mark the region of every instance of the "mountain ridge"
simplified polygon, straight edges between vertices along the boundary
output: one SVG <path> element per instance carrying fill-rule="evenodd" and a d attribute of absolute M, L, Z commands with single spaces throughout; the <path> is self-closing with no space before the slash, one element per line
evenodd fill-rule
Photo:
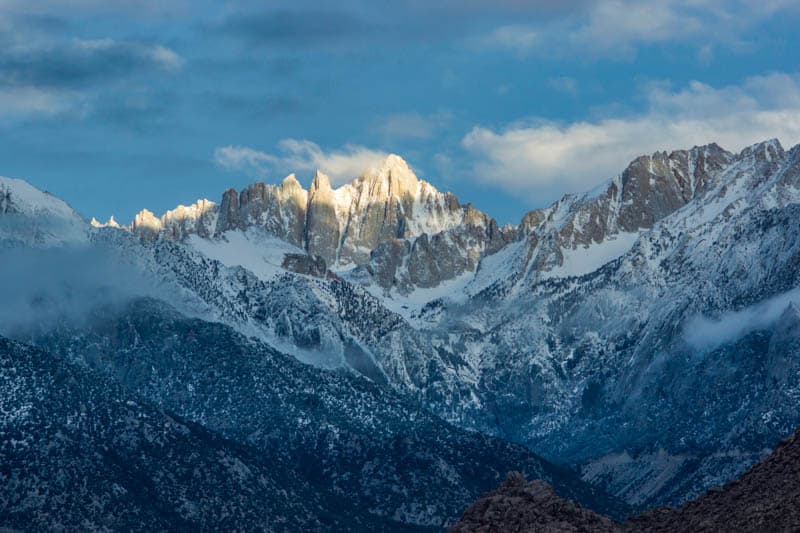
<path fill-rule="evenodd" d="M 221 238 L 226 231 L 262 227 L 270 234 L 325 260 L 328 267 L 338 271 L 361 268 L 386 294 L 394 290 L 406 295 L 418 288 L 434 287 L 468 272 L 474 272 L 481 259 L 524 237 L 528 239 L 533 272 L 549 271 L 565 262 L 563 251 L 601 242 L 611 236 L 650 228 L 657 221 L 703 192 L 711 176 L 735 156 L 714 144 L 635 158 L 619 176 L 585 194 L 567 195 L 550 206 L 526 212 L 518 225 L 499 226 L 492 218 L 468 204 L 462 205 L 452 193 L 441 193 L 426 181 L 418 179 L 403 159 L 393 154 L 380 166 L 333 190 L 326 175 L 318 170 L 306 191 L 291 173 L 278 186 L 257 182 L 239 191 L 226 189 L 219 204 L 202 199 L 188 206 L 180 206 L 157 217 L 145 208 L 127 228 L 143 238 L 160 236 L 181 241 L 193 233 L 205 238 Z M 643 209 L 643 203 L 652 201 L 655 205 Z"/>
<path fill-rule="evenodd" d="M 588 194 L 567 196 L 548 208 L 528 213 L 520 226 L 494 231 L 482 213 L 461 207 L 459 224 L 436 234 L 408 238 L 384 237 L 362 265 L 340 269 L 275 234 L 288 228 L 302 240 L 308 228 L 282 223 L 306 217 L 270 218 L 216 235 L 216 207 L 185 218 L 189 223 L 148 235 L 105 227 L 86 229 L 92 245 L 116 250 L 120 259 L 189 294 L 203 306 L 202 315 L 312 365 L 354 372 L 410 397 L 454 425 L 515 442 L 579 471 L 584 479 L 640 508 L 666 503 L 678 504 L 736 475 L 759 458 L 774 439 L 800 424 L 795 406 L 800 394 L 795 356 L 799 332 L 788 304 L 800 302 L 800 236 L 794 222 L 800 214 L 800 146 L 785 150 L 773 139 L 733 154 L 713 145 L 637 158 L 618 176 Z M 262 195 L 261 186 L 229 195 L 248 198 L 243 213 L 265 213 L 263 197 L 288 200 L 301 188 L 294 178 Z M 382 210 L 367 233 L 345 228 L 340 235 L 382 239 L 381 232 L 408 213 L 398 198 L 393 216 Z M 317 219 L 339 222 L 334 203 Z M 690 341 L 712 332 L 715 342 L 704 347 Z M 333 192 L 320 174 L 316 186 L 323 196 Z M 174 212 L 178 217 L 202 211 L 185 207 Z M 206 235 L 193 223 L 207 215 Z M 330 251 L 336 238 L 314 244 Z M 368 177 L 360 188 L 369 200 Z M 738 325 L 750 316 L 753 327 Z"/>

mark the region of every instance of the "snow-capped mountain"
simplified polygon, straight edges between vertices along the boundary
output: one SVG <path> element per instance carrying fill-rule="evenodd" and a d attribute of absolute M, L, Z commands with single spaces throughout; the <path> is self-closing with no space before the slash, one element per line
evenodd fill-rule
<path fill-rule="evenodd" d="M 639 507 L 681 502 L 740 473 L 799 423 L 800 269 L 800 146 L 787 151 L 774 139 L 733 154 L 714 144 L 637 158 L 623 172 L 586 194 L 566 196 L 551 206 L 529 212 L 516 227 L 499 227 L 493 219 L 417 178 L 401 158 L 391 155 L 382 167 L 334 190 L 322 172 L 314 176 L 308 191 L 291 175 L 279 185 L 254 184 L 242 191 L 227 190 L 217 204 L 206 200 L 156 216 L 145 209 L 128 227 L 96 224 L 87 232 L 93 245 L 114 251 L 116 260 L 146 273 L 183 298 L 192 315 L 223 324 L 257 342 L 328 371 L 353 372 L 414 401 L 453 424 L 522 444 L 551 460 L 579 470 L 583 479 Z M 82 335 L 73 330 L 60 341 L 48 336 L 50 346 L 62 351 Z"/>
<path fill-rule="evenodd" d="M 44 246 L 66 244 L 77 244 L 87 242 L 87 224 L 71 207 L 61 200 L 50 194 L 39 190 L 22 180 L 0 176 L 0 245 Z"/>
<path fill-rule="evenodd" d="M 496 251 L 513 239 L 515 232 L 511 228 L 500 229 L 496 222 L 470 205 L 462 206 L 452 194 L 439 192 L 433 186 L 417 177 L 402 158 L 391 154 L 381 166 L 336 189 L 332 188 L 328 176 L 318 171 L 307 190 L 303 189 L 294 175 L 287 176 L 280 185 L 254 184 L 239 192 L 232 189 L 225 191 L 219 205 L 204 199 L 188 207 L 181 206 L 158 217 L 145 209 L 136 216 L 130 227 L 135 234 L 145 239 L 161 238 L 180 241 L 192 236 L 215 241 L 239 240 L 241 234 L 251 230 L 273 236 L 297 248 L 299 252 L 324 259 L 327 268 L 342 273 L 361 266 L 358 272 L 386 291 L 396 288 L 404 294 L 417 287 L 430 288 L 474 269 L 482 256 Z"/>

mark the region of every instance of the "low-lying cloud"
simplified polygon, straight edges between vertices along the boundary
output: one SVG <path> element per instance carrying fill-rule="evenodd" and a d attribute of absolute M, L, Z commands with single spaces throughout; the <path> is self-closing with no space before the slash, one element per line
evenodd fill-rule
<path fill-rule="evenodd" d="M 683 337 L 686 342 L 696 350 L 705 351 L 712 350 L 720 346 L 737 341 L 746 335 L 755 331 L 766 329 L 775 324 L 790 305 L 800 305 L 800 289 L 794 289 L 754 305 L 738 311 L 727 312 L 716 318 L 711 318 L 699 315 L 688 320 L 684 328 Z"/>
<path fill-rule="evenodd" d="M 131 264 L 121 261 L 117 253 L 104 247 L 77 246 L 64 248 L 37 249 L 12 247 L 3 250 L 0 267 L 0 335 L 12 337 L 24 336 L 62 325 L 73 327 L 81 325 L 94 313 L 101 309 L 119 308 L 134 299 L 142 297 L 151 297 L 164 300 L 185 312 L 193 315 L 189 297 L 173 285 L 153 278 Z"/>

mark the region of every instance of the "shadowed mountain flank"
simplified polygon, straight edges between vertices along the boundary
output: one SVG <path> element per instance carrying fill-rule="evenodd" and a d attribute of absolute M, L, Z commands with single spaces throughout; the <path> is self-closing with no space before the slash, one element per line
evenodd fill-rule
<path fill-rule="evenodd" d="M 678 508 L 658 507 L 620 524 L 560 497 L 543 481 L 528 482 L 518 473 L 509 474 L 505 482 L 494 492 L 485 495 L 467 509 L 462 518 L 448 530 L 452 533 L 519 531 L 524 532 L 545 531 L 588 532 L 688 533 L 702 531 L 710 533 L 784 531 L 797 531 L 800 527 L 800 430 L 780 443 L 770 455 L 754 465 L 740 477 L 720 487 L 712 488 L 700 497 Z"/>

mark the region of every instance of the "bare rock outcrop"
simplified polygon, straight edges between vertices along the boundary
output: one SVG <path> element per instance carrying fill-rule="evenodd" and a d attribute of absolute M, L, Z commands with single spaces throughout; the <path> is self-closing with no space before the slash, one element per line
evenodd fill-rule
<path fill-rule="evenodd" d="M 550 485 L 542 481 L 527 481 L 519 472 L 511 472 L 497 491 L 487 494 L 467 509 L 459 522 L 449 529 L 449 533 L 499 533 L 512 532 L 527 533 L 616 532 L 620 530 L 618 525 L 609 519 L 568 500 L 559 497 Z"/>
<path fill-rule="evenodd" d="M 289 253 L 285 255 L 281 266 L 286 270 L 305 275 L 321 278 L 325 278 L 328 272 L 325 260 L 322 257 L 304 254 L 297 254 Z"/>
<path fill-rule="evenodd" d="M 709 532 L 779 532 L 800 531 L 800 430 L 779 443 L 772 454 L 752 467 L 739 478 L 719 487 L 710 489 L 702 496 L 677 509 L 665 507 L 657 508 L 631 520 L 625 525 L 629 530 L 656 533 L 666 532 L 685 533 L 700 531 Z"/>
<path fill-rule="evenodd" d="M 514 230 L 500 229 L 495 221 L 469 204 L 462 206 L 453 194 L 439 192 L 433 186 L 417 177 L 405 161 L 397 155 L 390 155 L 379 167 L 368 170 L 350 183 L 334 188 L 329 177 L 320 171 L 315 174 L 308 190 L 304 189 L 292 173 L 278 185 L 255 183 L 238 192 L 234 189 L 226 189 L 218 206 L 204 199 L 189 207 L 180 206 L 159 218 L 146 209 L 138 214 L 131 227 L 141 239 L 150 240 L 161 237 L 180 241 L 193 233 L 205 238 L 219 237 L 227 231 L 260 228 L 280 239 L 306 251 L 309 255 L 322 258 L 328 266 L 341 268 L 366 266 L 376 284 L 388 290 L 395 286 L 405 292 L 416 287 L 432 287 L 475 268 L 482 257 L 495 252 L 517 236 Z"/>
<path fill-rule="evenodd" d="M 511 473 L 497 491 L 485 495 L 467 509 L 461 519 L 449 529 L 451 533 L 483 532 L 541 532 L 550 531 L 671 533 L 688 533 L 701 531 L 709 533 L 746 532 L 781 532 L 800 531 L 800 429 L 791 436 L 780 442 L 770 455 L 754 465 L 740 477 L 720 487 L 711 488 L 703 495 L 679 508 L 659 507 L 632 518 L 622 525 L 560 497 L 543 481 L 527 482 L 519 473 Z"/>
<path fill-rule="evenodd" d="M 688 149 L 639 157 L 630 163 L 623 173 L 595 190 L 579 195 L 566 195 L 549 207 L 532 211 L 524 216 L 519 226 L 520 235 L 529 237 L 530 257 L 533 262 L 531 271 L 535 273 L 550 270 L 563 264 L 564 251 L 603 242 L 614 235 L 652 228 L 654 224 L 687 204 L 714 184 L 717 176 L 735 156 L 714 144 Z"/>

